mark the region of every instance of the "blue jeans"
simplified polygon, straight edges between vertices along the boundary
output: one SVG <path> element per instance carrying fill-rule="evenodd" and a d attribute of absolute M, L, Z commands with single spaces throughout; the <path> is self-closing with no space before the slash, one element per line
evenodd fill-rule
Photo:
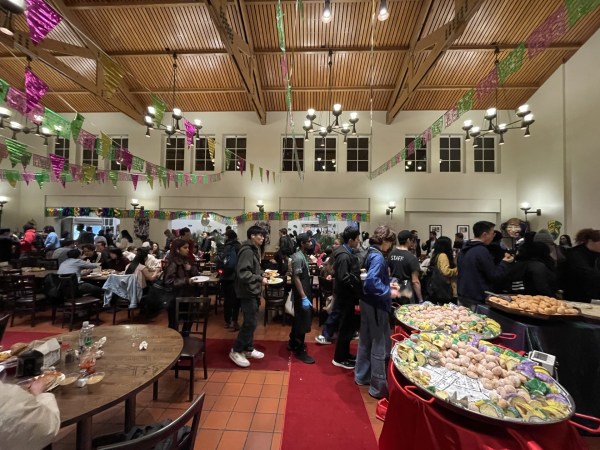
<path fill-rule="evenodd" d="M 250 298 L 244 298 L 240 299 L 240 304 L 243 317 L 243 323 L 240 328 L 238 336 L 233 347 L 233 351 L 240 353 L 246 351 L 250 351 L 254 350 L 253 343 L 253 335 L 257 325 L 257 318 L 259 297 L 252 297 Z"/>
<path fill-rule="evenodd" d="M 388 397 L 388 392 L 386 374 L 386 361 L 391 351 L 390 330 L 389 313 L 383 310 L 374 308 L 372 305 L 361 300 L 360 302 L 361 318 L 360 333 L 357 357 L 355 369 L 355 381 L 360 384 L 370 384 L 369 394 L 376 398 Z"/>

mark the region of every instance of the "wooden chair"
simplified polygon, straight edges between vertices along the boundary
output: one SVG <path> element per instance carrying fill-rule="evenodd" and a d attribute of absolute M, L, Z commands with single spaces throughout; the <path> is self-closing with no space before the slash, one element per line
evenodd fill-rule
<path fill-rule="evenodd" d="M 3 310 L 6 309 L 12 310 L 14 304 L 17 297 L 17 291 L 14 285 L 13 281 L 12 274 L 4 271 L 0 275 L 0 305 Z"/>
<path fill-rule="evenodd" d="M 205 395 L 203 392 L 182 415 L 165 427 L 155 432 L 140 438 L 124 442 L 106 445 L 98 447 L 97 450 L 149 450 L 155 448 L 156 445 L 170 438 L 173 440 L 169 449 L 186 450 L 193 450 L 199 426 Z M 188 432 L 181 436 L 180 430 L 192 419 L 192 424 Z"/>
<path fill-rule="evenodd" d="M 282 327 L 285 323 L 285 303 L 286 299 L 285 292 L 285 281 L 277 284 L 268 284 L 265 288 L 264 294 L 265 302 L 264 321 L 263 326 L 266 326 L 268 318 L 269 311 L 280 311 L 283 317 L 282 320 Z"/>
<path fill-rule="evenodd" d="M 208 378 L 206 359 L 206 343 L 208 318 L 211 300 L 207 297 L 180 297 L 176 299 L 176 316 L 180 325 L 191 323 L 190 336 L 184 337 L 184 343 L 182 352 L 177 362 L 172 368 L 175 372 L 175 376 L 177 379 L 179 370 L 188 370 L 190 382 L 189 385 L 189 401 L 192 401 L 194 393 L 194 371 L 197 359 L 202 357 L 204 373 L 204 379 Z M 153 399 L 157 401 L 158 395 L 158 380 L 154 382 L 153 391 Z"/>
<path fill-rule="evenodd" d="M 69 331 L 72 331 L 75 317 L 81 312 L 86 312 L 88 320 L 95 314 L 97 325 L 99 322 L 99 313 L 102 300 L 98 298 L 90 296 L 79 296 L 78 291 L 78 280 L 76 274 L 69 274 L 65 275 L 58 275 L 60 283 L 60 292 L 64 299 L 63 310 L 63 316 L 61 326 L 62 329 L 68 316 L 69 320 Z"/>
<path fill-rule="evenodd" d="M 11 320 L 11 327 L 13 327 L 15 315 L 19 314 L 28 313 L 30 314 L 31 322 L 31 327 L 35 327 L 36 313 L 39 307 L 40 299 L 37 294 L 35 287 L 36 279 L 35 275 L 11 275 L 10 277 L 16 297 L 14 301 L 14 308 Z"/>

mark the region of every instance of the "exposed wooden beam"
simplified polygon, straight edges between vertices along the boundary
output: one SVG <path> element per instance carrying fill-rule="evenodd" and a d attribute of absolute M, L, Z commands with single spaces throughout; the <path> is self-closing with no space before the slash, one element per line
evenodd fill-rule
<path fill-rule="evenodd" d="M 259 74 L 255 59 L 255 56 L 248 42 L 236 33 L 227 22 L 227 0 L 206 0 L 207 9 L 210 17 L 221 38 L 223 44 L 230 55 L 256 112 L 257 112 L 261 124 L 266 124 L 266 113 Z"/>
<path fill-rule="evenodd" d="M 113 58 L 118 57 L 136 58 L 137 57 L 159 57 L 163 58 L 168 55 L 163 50 L 121 51 L 107 52 L 107 55 Z M 191 56 L 224 55 L 228 54 L 225 49 L 184 49 L 177 52 L 179 57 Z M 493 52 L 495 47 L 491 45 L 456 45 L 447 49 L 448 52 L 454 51 L 459 52 L 465 51 L 478 52 Z M 86 48 L 74 46 L 68 46 L 69 51 L 52 50 L 55 56 L 74 56 L 89 57 L 84 55 Z M 328 53 L 329 49 L 313 47 L 306 48 L 290 48 L 286 51 L 296 54 L 306 55 Z M 558 43 L 546 48 L 545 51 L 576 51 L 583 45 L 582 43 L 564 44 Z M 394 46 L 386 47 L 374 48 L 374 53 L 378 54 L 393 53 L 405 53 L 409 51 L 409 46 Z M 370 47 L 341 47 L 332 49 L 335 54 L 345 53 L 371 53 Z M 281 55 L 281 49 L 263 49 L 261 50 L 254 50 L 254 55 Z M 514 44 L 498 44 L 502 50 L 512 50 L 518 46 Z M 12 54 L 4 54 L 0 53 L 0 60 L 5 59 L 13 58 Z M 18 54 L 15 56 L 25 58 L 25 55 Z M 54 41 L 60 44 L 64 44 L 59 41 Z M 40 44 L 41 46 L 47 39 Z"/>
<path fill-rule="evenodd" d="M 157 8 L 181 6 L 187 6 L 200 3 L 207 3 L 202 0 L 120 0 L 118 3 L 113 0 L 92 0 L 72 2 L 67 0 L 67 6 L 72 10 L 81 10 L 115 8 L 130 8 L 134 7 L 141 8 Z M 253 5 L 273 5 L 273 0 L 250 0 L 246 2 Z M 303 4 L 323 4 L 323 0 L 304 0 Z M 336 3 L 357 3 L 360 1 L 354 0 L 335 0 Z M 281 0 L 281 3 L 295 3 L 297 0 Z M 405 0 L 388 0 L 388 4 L 400 2 Z M 372 0 L 361 0 L 362 3 L 371 3 Z M 229 4 L 236 0 L 228 0 Z"/>
<path fill-rule="evenodd" d="M 94 92 L 104 100 L 110 102 L 115 96 L 111 95 L 103 90 L 104 67 L 98 61 L 98 54 L 103 51 L 88 37 L 86 28 L 82 22 L 68 9 L 63 0 L 51 0 L 52 5 L 56 11 L 60 14 L 64 21 L 73 31 L 82 42 L 85 47 L 95 55 L 96 62 L 96 84 Z M 125 98 L 129 106 L 126 111 L 122 111 L 136 121 L 142 122 L 145 108 L 129 91 L 129 87 L 126 80 L 122 80 L 119 87 L 119 91 Z M 131 116 L 131 110 L 137 112 Z"/>
<path fill-rule="evenodd" d="M 390 85 L 379 85 L 371 87 L 362 85 L 364 86 L 352 86 L 332 87 L 330 91 L 343 93 L 348 91 L 359 92 L 370 92 L 371 90 L 379 92 L 394 91 L 394 86 Z M 245 93 L 245 89 L 214 88 L 181 89 L 177 90 L 177 94 L 212 94 L 235 93 Z M 474 85 L 454 85 L 434 86 L 422 85 L 417 88 L 418 91 L 452 91 L 467 90 L 477 87 Z M 519 85 L 505 85 L 498 87 L 498 91 L 523 90 L 531 90 L 538 89 L 540 85 L 534 84 L 521 84 Z M 50 91 L 45 95 L 72 95 L 89 94 L 89 92 L 82 90 L 59 90 L 57 91 Z M 320 93 L 325 91 L 323 88 L 311 86 L 294 86 L 293 91 L 309 93 L 315 92 Z M 172 94 L 172 87 L 163 87 L 161 88 L 153 88 L 151 93 L 160 94 Z M 286 92 L 286 87 L 263 87 L 263 92 L 275 93 L 280 92 Z M 132 90 L 131 94 L 149 94 L 148 90 Z"/>
<path fill-rule="evenodd" d="M 476 12 L 485 0 L 455 0 L 454 18 L 443 26 L 425 37 L 418 40 L 415 45 L 411 45 L 411 49 L 415 49 L 409 59 L 412 63 L 415 53 L 429 49 L 428 55 L 418 68 L 412 68 L 408 77 L 402 77 L 397 86 L 399 95 L 393 99 L 393 104 L 389 106 L 386 116 L 386 120 L 387 124 L 391 124 L 393 120 L 403 106 L 410 98 L 416 89 L 422 82 L 426 76 L 433 68 L 438 60 L 457 38 L 461 36 L 471 18 Z"/>
<path fill-rule="evenodd" d="M 76 83 L 90 93 L 95 94 L 97 86 L 94 82 L 84 77 L 69 66 L 57 58 L 48 51 L 37 46 L 31 42 L 28 36 L 23 33 L 15 33 L 13 37 L 2 36 L 3 43 L 10 39 L 12 41 L 10 47 L 17 49 L 33 59 L 37 59 Z M 141 120 L 142 115 L 129 105 L 121 101 L 116 96 L 109 99 L 104 99 L 107 103 L 116 108 L 125 114 L 137 121 Z"/>

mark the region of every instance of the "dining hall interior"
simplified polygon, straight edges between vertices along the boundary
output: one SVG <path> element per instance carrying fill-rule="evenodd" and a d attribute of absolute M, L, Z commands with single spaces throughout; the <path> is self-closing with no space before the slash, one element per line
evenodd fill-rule
<path fill-rule="evenodd" d="M 1 0 L 0 11 L 0 226 L 19 236 L 27 223 L 73 234 L 78 223 L 133 233 L 145 226 L 144 239 L 133 236 L 136 247 L 148 240 L 165 246 L 165 231 L 189 228 L 196 237 L 204 232 L 222 234 L 229 225 L 243 242 L 251 225 L 267 226 L 266 261 L 279 251 L 278 229 L 301 233 L 309 229 L 336 237 L 349 223 L 370 234 L 382 224 L 396 231 L 417 230 L 423 243 L 432 230 L 452 239 L 459 231 L 473 239 L 473 223 L 486 220 L 500 226 L 515 217 L 533 231 L 543 230 L 574 236 L 583 228 L 598 228 L 599 150 L 594 118 L 600 95 L 596 85 L 600 47 L 600 2 L 589 0 L 518 1 L 514 0 L 204 0 L 131 0 L 116 2 L 100 0 Z M 305 338 L 317 364 L 303 367 L 286 348 L 291 323 L 278 311 L 267 311 L 263 297 L 254 338 L 265 357 L 247 369 L 238 368 L 227 358 L 236 334 L 223 326 L 221 297 L 210 260 L 201 267 L 211 279 L 198 287 L 199 296 L 211 298 L 204 365 L 196 360 L 195 380 L 162 366 L 157 400 L 152 389 L 157 373 L 136 393 L 138 401 L 113 401 L 88 418 L 86 432 L 94 437 L 123 429 L 123 424 L 147 424 L 180 417 L 190 407 L 189 388 L 205 395 L 194 449 L 303 449 L 316 446 L 363 449 L 420 448 L 380 438 L 385 423 L 377 417 L 378 402 L 350 374 L 331 365 L 333 347 L 314 344 L 321 331 L 326 300 L 316 285 L 311 329 Z M 16 315 L 2 342 L 5 351 L 16 342 L 58 336 L 74 340 L 82 323 L 74 312 L 67 318 L 48 307 L 38 310 L 34 327 L 30 315 Z M 116 309 L 101 309 L 93 337 L 102 338 L 105 329 L 128 327 L 119 338 L 139 344 L 145 337 L 151 350 L 154 327 L 168 329 L 167 311 L 150 318 Z M 58 431 L 52 449 L 88 448 L 75 417 Z M 583 436 L 580 448 L 600 448 L 597 437 Z M 402 440 L 403 424 L 396 424 L 398 440 Z M 8 301 L 1 294 L 2 316 Z M 60 400 L 65 386 L 53 391 Z M 107 376 L 104 386 L 118 383 Z"/>

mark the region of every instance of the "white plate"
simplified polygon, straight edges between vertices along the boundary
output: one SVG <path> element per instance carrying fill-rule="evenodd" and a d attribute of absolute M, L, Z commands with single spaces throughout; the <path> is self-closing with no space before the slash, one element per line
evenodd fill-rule
<path fill-rule="evenodd" d="M 207 276 L 196 276 L 194 277 L 193 277 L 189 280 L 193 283 L 203 283 L 209 281 L 210 278 Z"/>
<path fill-rule="evenodd" d="M 278 284 L 283 283 L 283 279 L 281 278 L 271 278 L 268 280 L 268 284 Z"/>

